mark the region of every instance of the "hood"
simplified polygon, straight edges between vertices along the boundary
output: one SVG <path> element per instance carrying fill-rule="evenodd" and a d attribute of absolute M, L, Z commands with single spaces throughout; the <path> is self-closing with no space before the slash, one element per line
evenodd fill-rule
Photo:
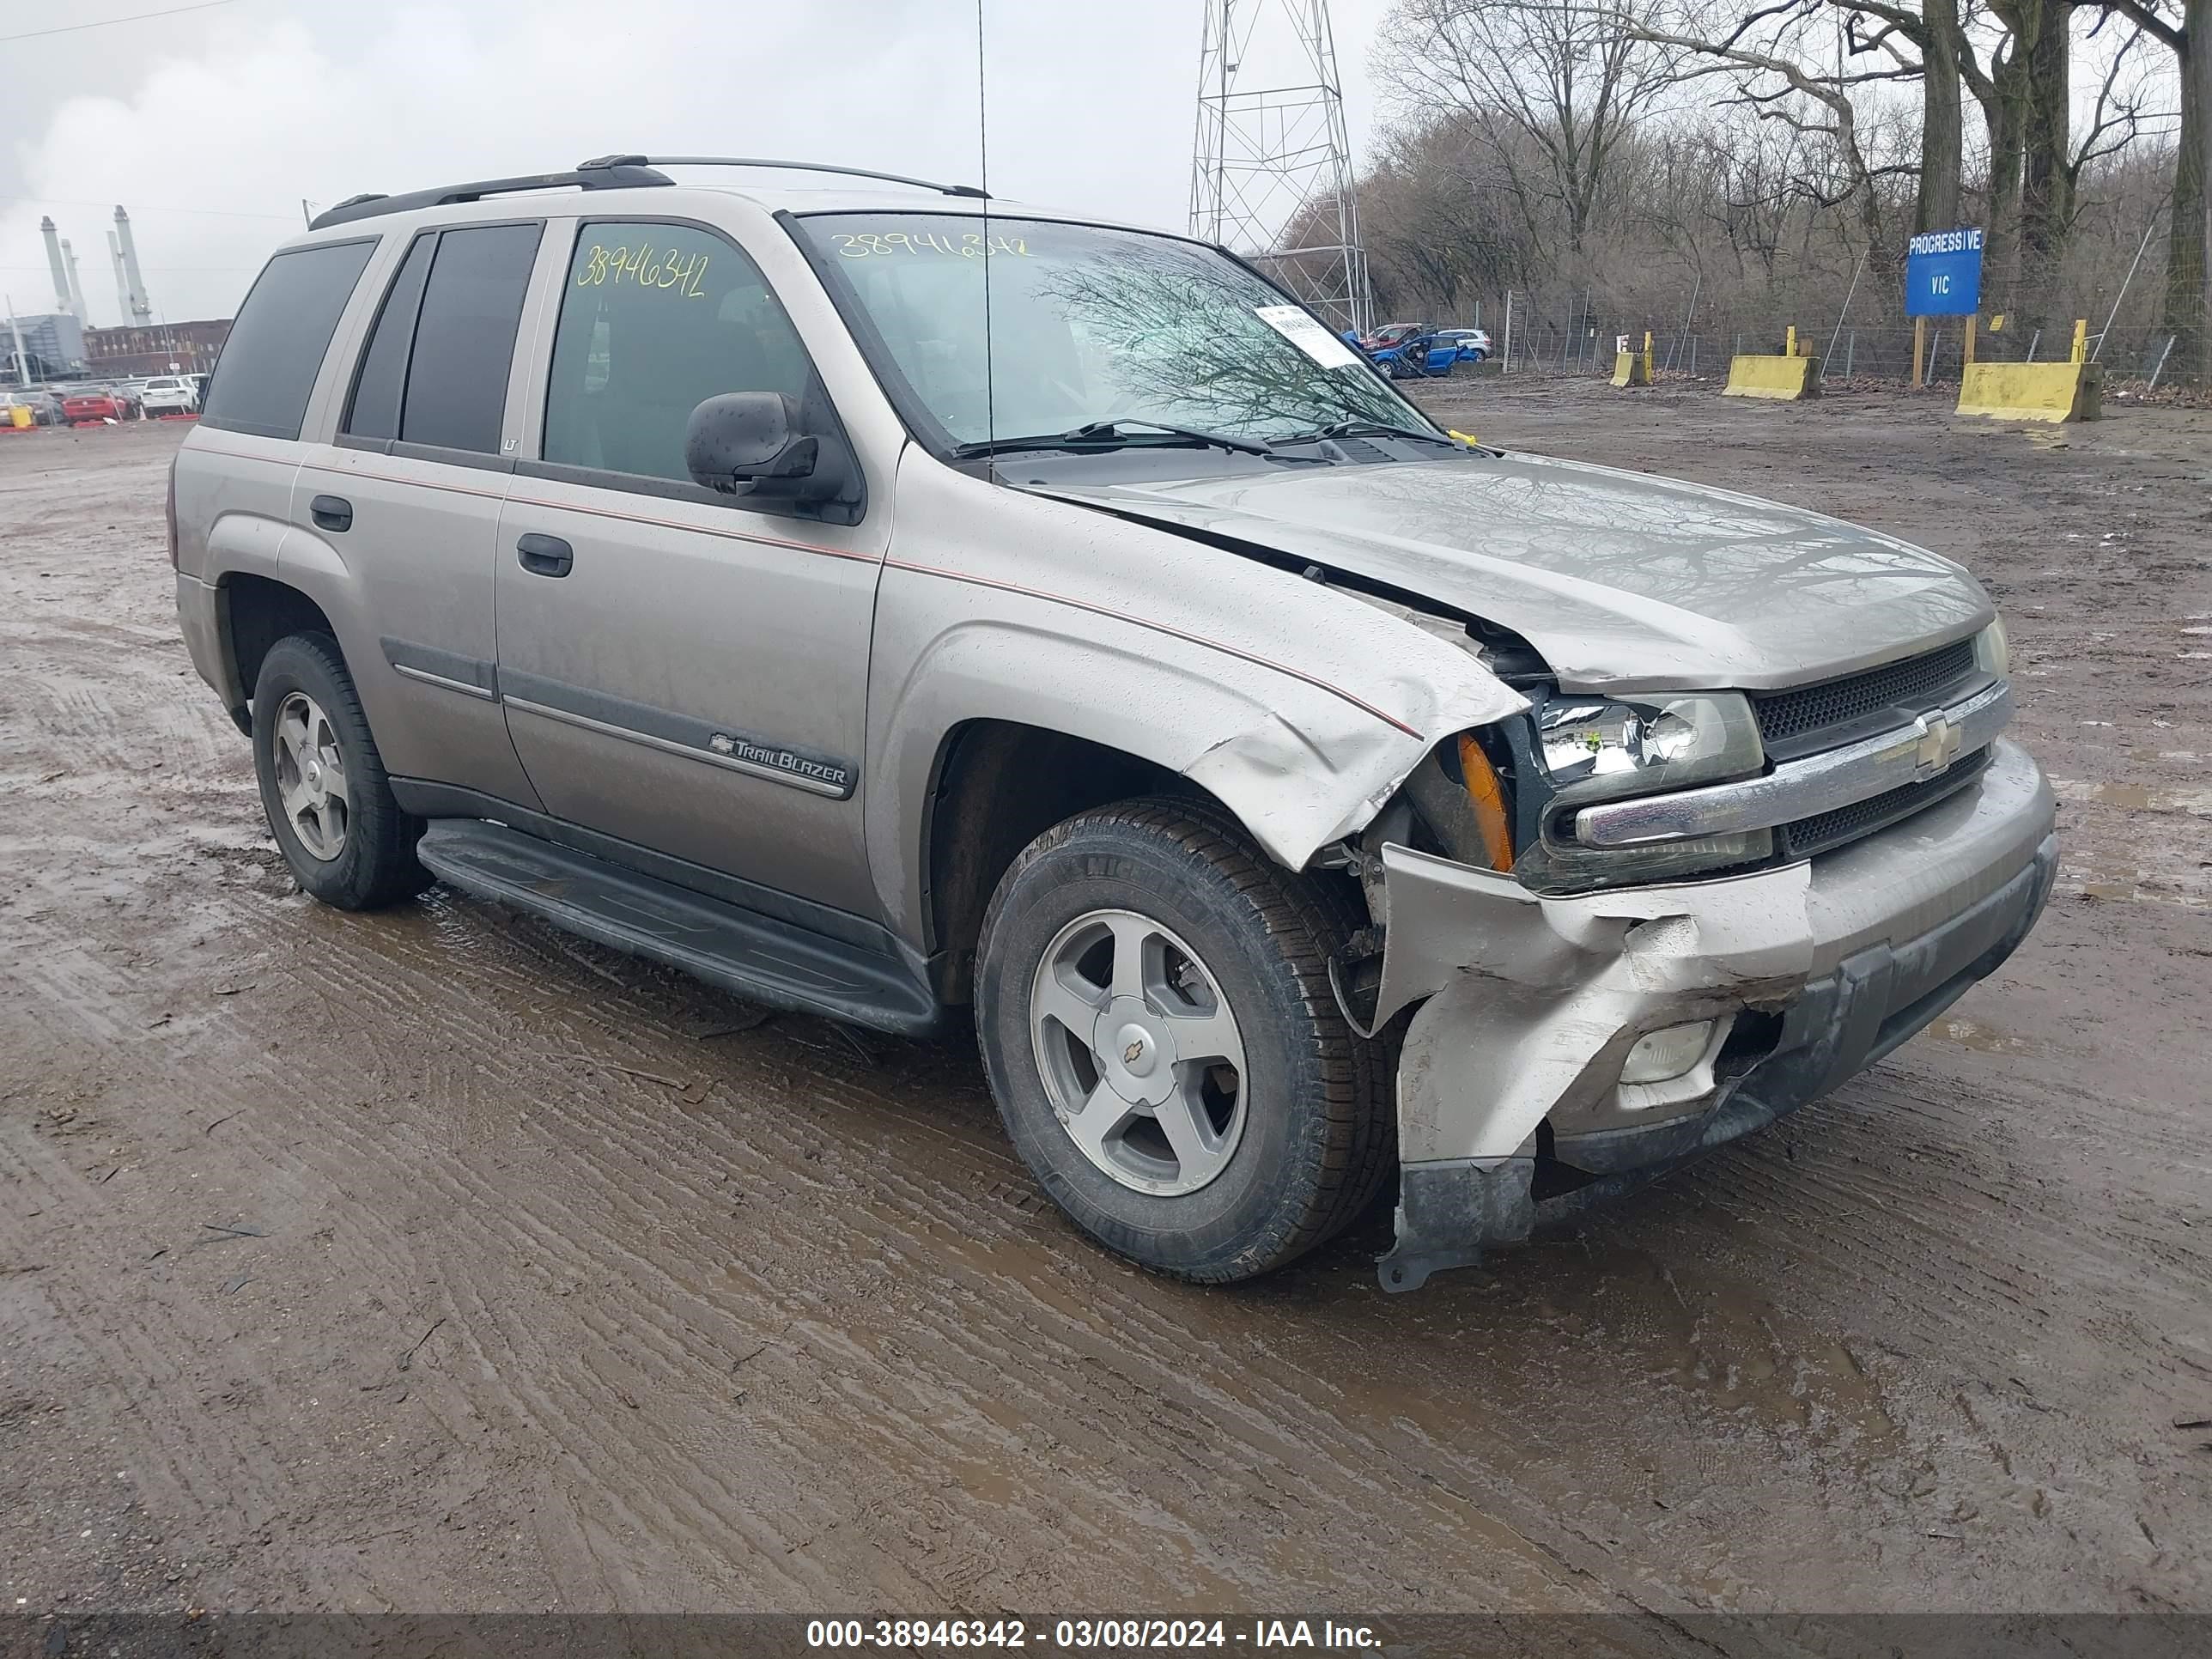
<path fill-rule="evenodd" d="M 1421 462 L 1287 469 L 1191 481 L 1047 487 L 1037 491 L 1158 525 L 1230 538 L 1419 595 L 1510 629 L 1536 647 L 1567 689 L 1626 691 L 1723 688 L 1770 690 L 1845 675 L 1948 642 L 1982 627 L 1995 613 L 1978 582 L 1960 565 L 1914 545 L 1832 518 L 1719 489 L 1588 465 L 1532 457 L 1470 455 Z"/>

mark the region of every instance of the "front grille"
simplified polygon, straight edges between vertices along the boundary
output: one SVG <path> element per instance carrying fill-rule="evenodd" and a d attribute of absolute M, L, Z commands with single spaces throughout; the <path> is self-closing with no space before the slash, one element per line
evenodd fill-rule
<path fill-rule="evenodd" d="M 1970 637 L 1922 655 L 1827 683 L 1753 698 L 1755 714 L 1769 758 L 1788 759 L 1834 746 L 1888 727 L 1909 724 L 1913 718 L 1957 699 L 1978 677 L 1973 640 Z"/>
<path fill-rule="evenodd" d="M 1942 774 L 1899 787 L 1849 805 L 1789 823 L 1777 830 L 1778 852 L 1789 858 L 1807 858 L 1863 837 L 1928 807 L 1972 781 L 1990 764 L 1990 750 L 1985 748 L 1956 760 Z"/>

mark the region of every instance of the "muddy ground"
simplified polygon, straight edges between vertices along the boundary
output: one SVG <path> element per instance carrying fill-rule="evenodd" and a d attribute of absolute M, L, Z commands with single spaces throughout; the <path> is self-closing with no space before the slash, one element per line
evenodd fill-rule
<path fill-rule="evenodd" d="M 1955 422 L 1936 400 L 1869 392 L 1796 408 L 1514 379 L 1437 388 L 1440 413 L 1503 443 L 1687 476 L 1826 507 L 1965 557 L 2012 617 L 2026 735 L 2061 782 L 2066 869 L 2053 908 L 2021 955 L 1944 1021 L 1835 1097 L 1547 1243 L 1390 1299 L 1373 1282 L 1374 1228 L 1267 1282 L 1226 1292 L 1158 1282 L 1097 1252 L 1041 1203 L 1000 1136 L 971 1051 L 848 1037 L 817 1020 L 776 1017 L 446 891 L 388 915 L 342 915 L 297 895 L 265 837 L 244 743 L 185 663 L 161 543 L 161 481 L 174 427 L 0 438 L 0 1606 L 51 1608 L 1176 1610 L 2212 1608 L 2212 415 L 2117 409 L 2100 426 L 2036 434 Z"/>

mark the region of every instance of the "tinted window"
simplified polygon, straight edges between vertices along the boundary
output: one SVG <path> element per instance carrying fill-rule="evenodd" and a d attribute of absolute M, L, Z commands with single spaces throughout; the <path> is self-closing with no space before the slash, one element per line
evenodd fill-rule
<path fill-rule="evenodd" d="M 499 449 L 502 411 L 520 316 L 542 228 L 536 225 L 511 225 L 447 231 L 439 239 L 421 306 L 404 392 L 399 437 L 404 442 L 495 453 Z"/>
<path fill-rule="evenodd" d="M 428 232 L 416 239 L 387 293 L 362 362 L 344 430 L 359 436 L 385 440 L 398 436 L 400 406 L 419 305 L 438 236 Z"/>
<path fill-rule="evenodd" d="M 210 426 L 277 438 L 297 439 L 313 383 L 339 317 L 375 245 L 372 240 L 303 248 L 275 255 L 253 285 L 224 345 L 218 373 L 210 384 L 203 421 Z"/>
<path fill-rule="evenodd" d="M 691 410 L 708 398 L 736 391 L 775 391 L 803 401 L 811 380 L 811 365 L 795 331 L 757 268 L 733 245 L 707 231 L 674 225 L 599 223 L 581 228 L 564 293 L 551 361 L 544 453 L 547 461 L 688 483 L 683 447 Z"/>

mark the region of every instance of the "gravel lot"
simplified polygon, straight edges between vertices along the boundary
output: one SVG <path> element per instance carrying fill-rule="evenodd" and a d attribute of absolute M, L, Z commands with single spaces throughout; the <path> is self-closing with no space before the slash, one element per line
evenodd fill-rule
<path fill-rule="evenodd" d="M 1831 510 L 1965 558 L 2011 618 L 2026 738 L 2060 783 L 2065 869 L 2050 914 L 2021 954 L 1935 1028 L 1829 1100 L 1546 1243 L 1389 1299 L 1369 1266 L 1387 1223 L 1248 1290 L 1205 1292 L 1147 1279 L 1086 1246 L 1038 1199 L 1001 1138 L 969 1048 L 911 1046 L 776 1016 L 445 891 L 391 914 L 342 915 L 298 896 L 265 837 L 245 744 L 189 667 L 175 627 L 161 518 L 173 425 L 0 437 L 0 1546 L 8 1605 L 40 1609 L 1574 1610 L 2212 1609 L 2212 414 L 2117 407 L 2101 425 L 2027 432 L 1955 422 L 1936 398 L 1862 392 L 1801 407 L 1724 404 L 1709 384 L 1639 392 L 1515 376 L 1428 388 L 1440 415 L 1492 441 L 1706 480 Z"/>

